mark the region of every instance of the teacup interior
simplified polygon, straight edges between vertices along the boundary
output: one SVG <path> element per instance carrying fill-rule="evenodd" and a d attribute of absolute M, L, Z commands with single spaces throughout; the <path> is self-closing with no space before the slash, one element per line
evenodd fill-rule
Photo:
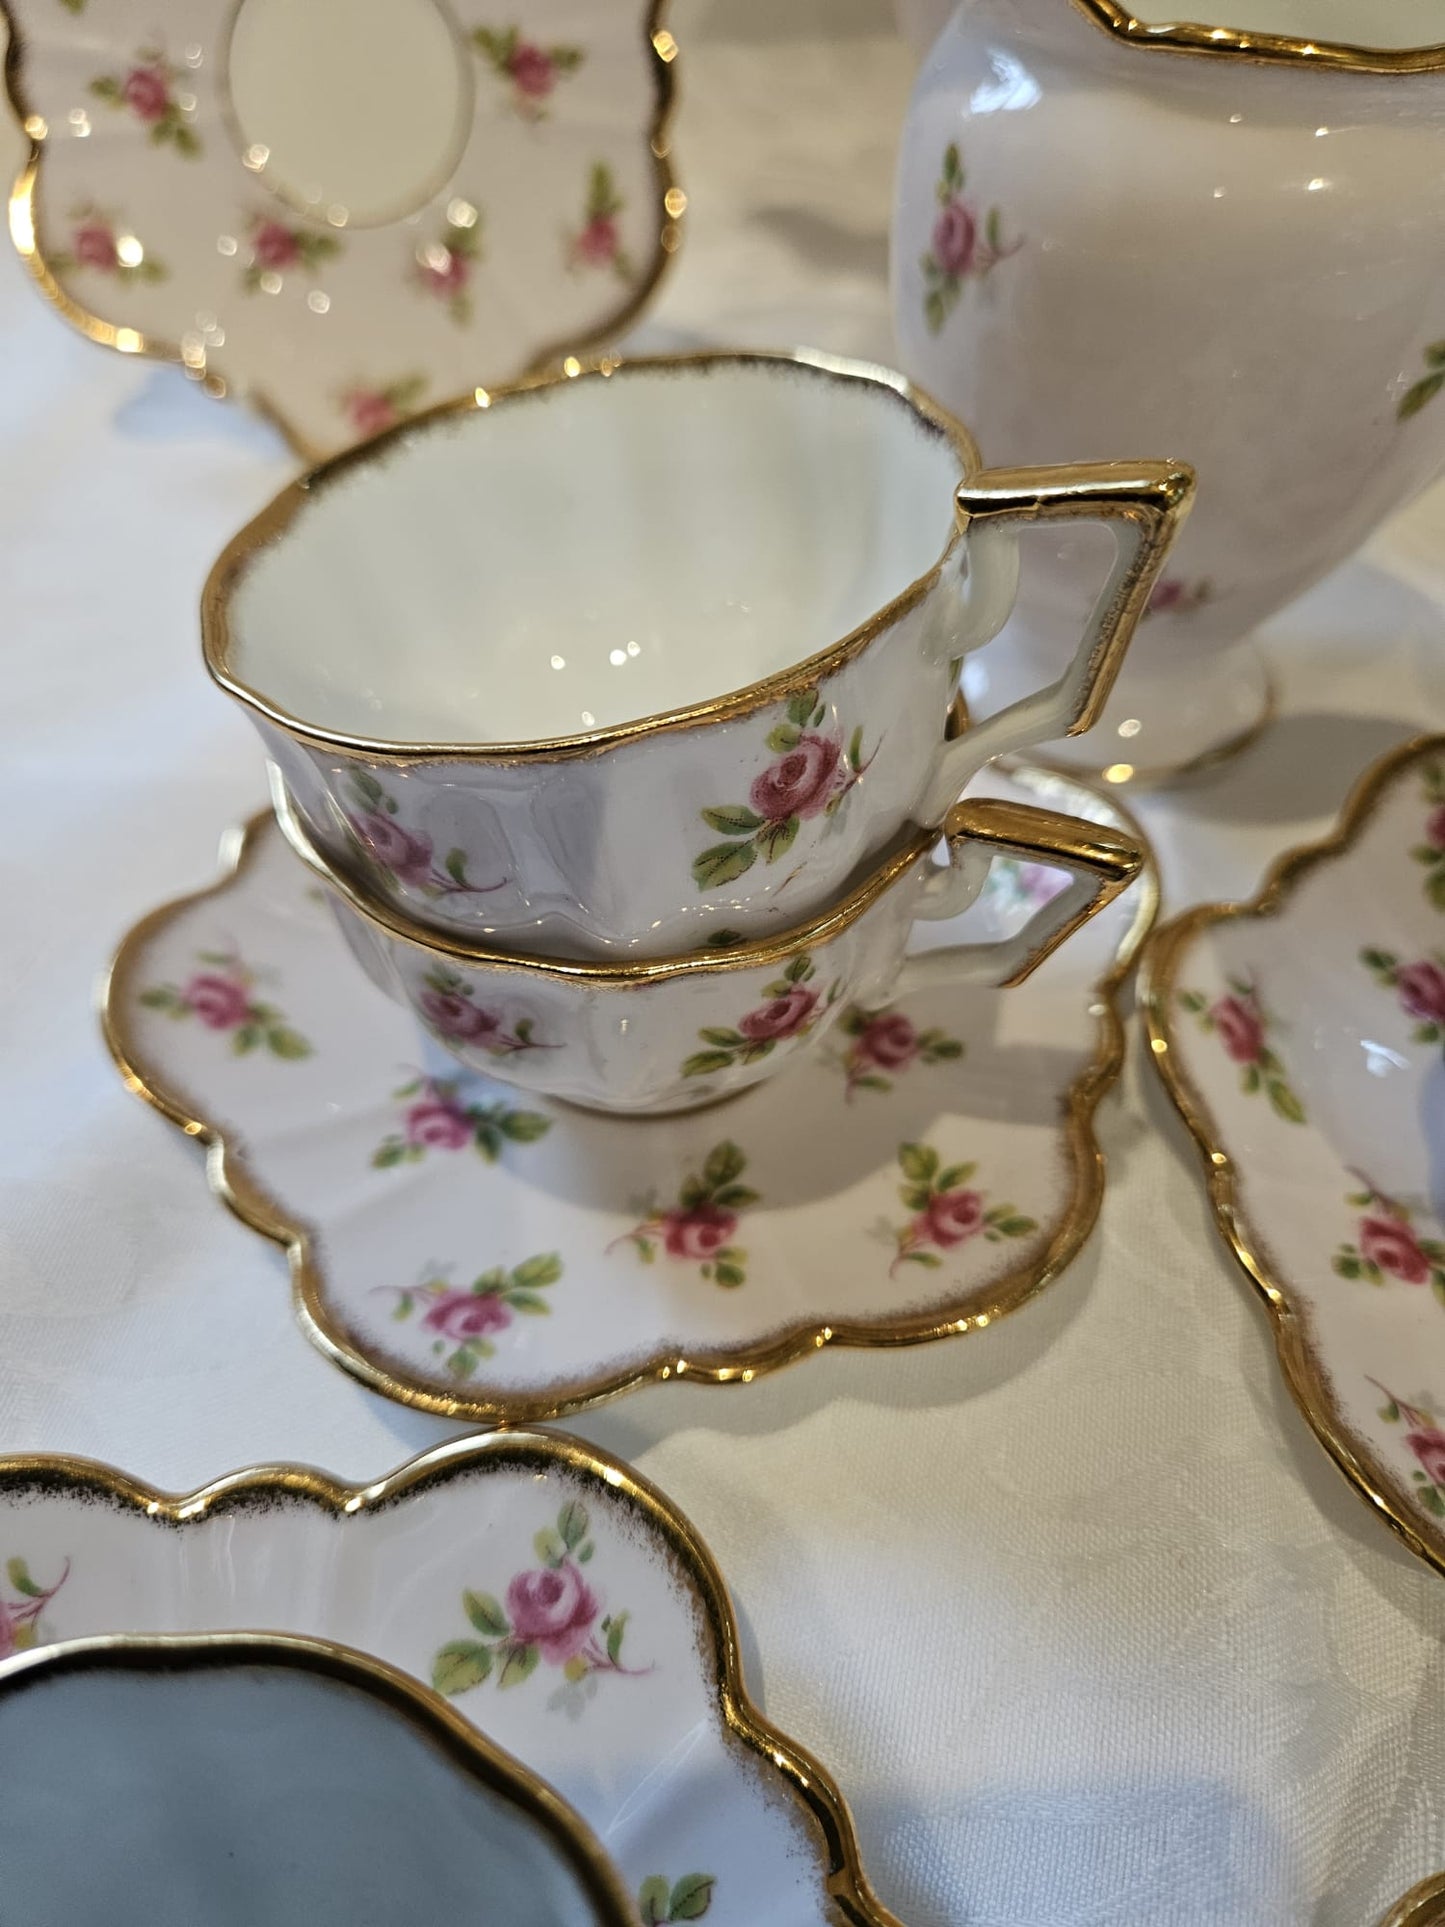
<path fill-rule="evenodd" d="M 855 629 L 936 564 L 952 535 L 952 494 L 964 466 L 956 444 L 890 386 L 792 362 L 743 359 L 660 367 L 636 365 L 498 399 L 491 407 L 425 423 L 372 457 L 333 472 L 242 576 L 230 605 L 229 671 L 273 706 L 320 729 L 393 742 L 519 743 L 600 730 L 738 690 L 812 656 Z"/>

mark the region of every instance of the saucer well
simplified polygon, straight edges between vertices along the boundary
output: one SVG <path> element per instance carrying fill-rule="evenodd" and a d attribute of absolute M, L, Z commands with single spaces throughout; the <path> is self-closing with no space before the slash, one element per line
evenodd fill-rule
<path fill-rule="evenodd" d="M 0 1459 L 0 1657 L 103 1634 L 239 1632 L 259 1627 L 343 1646 L 425 1682 L 465 1719 L 568 1802 L 617 1866 L 643 1923 L 707 1920 L 709 1927 L 899 1927 L 870 1893 L 846 1804 L 825 1769 L 762 1718 L 746 1692 L 732 1607 L 712 1556 L 668 1499 L 621 1463 L 565 1435 L 514 1431 L 444 1443 L 369 1486 L 348 1487 L 313 1469 L 277 1465 L 240 1473 L 185 1496 L 164 1495 L 96 1462 L 39 1456 Z"/>
<path fill-rule="evenodd" d="M 1152 1060 L 1203 1155 L 1216 1225 L 1268 1306 L 1280 1363 L 1294 1400 L 1336 1464 L 1418 1555 L 1445 1573 L 1445 1014 L 1445 736 L 1408 742 L 1366 773 L 1327 840 L 1282 855 L 1251 902 L 1196 906 L 1157 931 L 1147 950 L 1145 999 Z"/>
<path fill-rule="evenodd" d="M 891 1346 L 983 1328 L 1045 1287 L 1075 1255 L 1096 1219 L 1104 1181 L 1092 1114 L 1123 1060 L 1117 994 L 1158 904 L 1152 870 L 1016 989 L 931 989 L 885 1011 L 848 1011 L 824 1046 L 724 1105 L 676 1118 L 619 1120 L 520 1095 L 429 1052 L 414 1024 L 358 970 L 327 907 L 267 816 L 238 835 L 220 883 L 149 914 L 122 943 L 104 996 L 105 1035 L 129 1086 L 207 1147 L 211 1186 L 249 1224 L 288 1249 L 297 1316 L 315 1344 L 378 1391 L 443 1416 L 512 1423 L 555 1417 L 652 1381 L 742 1382 L 832 1344 Z M 1009 935 L 1064 881 L 1061 872 L 999 862 L 981 899 L 960 919 L 925 926 L 925 945 Z M 972 792 L 1040 802 L 1138 833 L 1113 801 L 1055 775 L 1021 772 L 983 777 Z"/>

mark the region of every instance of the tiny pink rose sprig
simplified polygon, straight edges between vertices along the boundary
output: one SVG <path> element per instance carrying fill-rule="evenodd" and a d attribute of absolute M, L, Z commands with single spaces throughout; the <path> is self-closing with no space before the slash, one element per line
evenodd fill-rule
<path fill-rule="evenodd" d="M 634 272 L 632 261 L 622 247 L 618 220 L 625 203 L 617 191 L 611 168 L 599 160 L 590 169 L 582 226 L 567 239 L 567 264 L 573 272 L 609 270 L 622 280 L 632 280 Z"/>
<path fill-rule="evenodd" d="M 1201 1030 L 1217 1036 L 1228 1058 L 1240 1067 L 1240 1089 L 1249 1096 L 1264 1092 L 1277 1115 L 1297 1125 L 1307 1122 L 1304 1108 L 1287 1079 L 1282 1062 L 1267 1041 L 1270 1024 L 1254 985 L 1244 978 L 1229 977 L 1227 993 L 1212 1000 L 1200 991 L 1187 989 L 1178 992 L 1179 1007 L 1198 1019 Z"/>
<path fill-rule="evenodd" d="M 413 282 L 420 292 L 445 307 L 450 319 L 458 326 L 468 326 L 473 318 L 471 283 L 474 270 L 483 257 L 482 217 L 477 213 L 468 223 L 448 221 L 438 239 L 417 246 L 413 268 Z"/>
<path fill-rule="evenodd" d="M 688 1057 L 681 1068 L 683 1077 L 705 1076 L 760 1060 L 772 1053 L 779 1044 L 808 1037 L 839 994 L 836 982 L 824 994 L 812 986 L 817 971 L 811 957 L 805 953 L 791 959 L 781 977 L 763 988 L 764 1003 L 740 1017 L 736 1028 L 704 1027 L 698 1034 L 707 1048 Z"/>
<path fill-rule="evenodd" d="M 747 803 L 702 809 L 703 822 L 730 840 L 703 850 L 692 862 L 693 879 L 705 890 L 735 881 L 753 867 L 759 855 L 771 865 L 792 846 L 804 821 L 834 817 L 874 758 L 864 758 L 862 727 L 855 728 L 845 748 L 841 732 L 822 731 L 827 709 L 815 688 L 790 699 L 784 719 L 771 730 L 766 741 L 776 758 L 751 782 Z"/>
<path fill-rule="evenodd" d="M 1025 1237 L 1038 1230 L 1037 1222 L 1010 1204 L 989 1205 L 987 1193 L 969 1185 L 978 1167 L 974 1160 L 944 1166 L 937 1150 L 924 1143 L 905 1143 L 899 1147 L 898 1163 L 905 1181 L 900 1190 L 901 1200 L 912 1215 L 908 1223 L 892 1232 L 897 1251 L 889 1271 L 893 1277 L 906 1262 L 937 1269 L 943 1262 L 940 1252 L 950 1252 L 979 1236 L 992 1243 Z"/>
<path fill-rule="evenodd" d="M 502 1015 L 475 1002 L 473 985 L 459 974 L 439 964 L 426 971 L 417 1005 L 424 1022 L 438 1037 L 449 1043 L 461 1044 L 492 1057 L 505 1057 L 539 1049 L 555 1049 L 561 1046 L 541 1042 L 534 1035 L 534 1022 L 530 1017 L 507 1021 Z"/>
<path fill-rule="evenodd" d="M 1415 1497 L 1422 1507 L 1438 1517 L 1445 1518 L 1445 1429 L 1438 1403 L 1431 1398 L 1412 1403 L 1398 1397 L 1376 1379 L 1368 1380 L 1387 1400 L 1378 1415 L 1390 1424 L 1404 1423 L 1406 1429 L 1404 1442 L 1418 1463 L 1412 1474 Z"/>
<path fill-rule="evenodd" d="M 388 1134 L 370 1158 L 373 1168 L 384 1169 L 421 1162 L 431 1151 L 460 1151 L 471 1147 L 488 1163 L 497 1163 L 507 1144 L 535 1144 L 550 1131 L 552 1120 L 542 1113 L 512 1107 L 504 1100 L 463 1102 L 459 1080 L 439 1079 L 421 1074 L 394 1091 L 393 1098 L 405 1107 L 400 1130 Z"/>
<path fill-rule="evenodd" d="M 142 251 L 138 259 L 123 258 L 114 216 L 88 202 L 71 210 L 70 247 L 51 256 L 51 264 L 59 275 L 84 269 L 107 275 L 123 286 L 145 283 L 157 283 L 166 279 L 169 271 L 164 262 L 147 251 Z M 127 252 L 133 254 L 132 237 L 127 237 Z"/>
<path fill-rule="evenodd" d="M 638 1912 L 644 1927 L 665 1927 L 669 1924 L 700 1919 L 708 1914 L 718 1878 L 711 1874 L 694 1873 L 685 1875 L 672 1883 L 663 1875 L 651 1875 L 640 1884 L 637 1897 Z"/>
<path fill-rule="evenodd" d="M 42 1586 L 32 1578 L 27 1562 L 22 1557 L 12 1556 L 6 1561 L 5 1573 L 11 1598 L 0 1592 L 0 1661 L 32 1648 L 39 1642 L 39 1621 L 46 1608 L 65 1583 L 70 1571 L 70 1560 L 66 1558 L 59 1578 L 49 1587 Z"/>
<path fill-rule="evenodd" d="M 429 384 L 425 374 L 412 373 L 382 385 L 360 380 L 354 381 L 338 393 L 337 406 L 356 436 L 364 440 L 396 425 L 419 408 Z"/>
<path fill-rule="evenodd" d="M 536 121 L 547 117 L 548 103 L 560 79 L 576 72 L 584 62 L 584 50 L 574 45 L 555 44 L 544 47 L 525 38 L 516 24 L 501 28 L 478 26 L 471 31 L 472 44 L 497 75 L 507 83 L 511 105 L 523 118 Z"/>
<path fill-rule="evenodd" d="M 431 839 L 421 831 L 406 828 L 398 821 L 399 803 L 371 772 L 354 766 L 347 770 L 347 782 L 356 806 L 346 813 L 345 822 L 363 861 L 390 889 L 403 884 L 430 898 L 491 893 L 506 886 L 505 877 L 481 885 L 468 878 L 466 853 L 460 846 L 450 850 L 441 864 L 437 863 Z"/>
<path fill-rule="evenodd" d="M 601 1596 L 583 1572 L 595 1553 L 587 1509 L 574 1498 L 560 1508 L 554 1526 L 538 1531 L 533 1542 L 539 1566 L 514 1575 L 500 1599 L 489 1592 L 465 1590 L 461 1604 L 475 1636 L 450 1641 L 436 1652 L 431 1675 L 433 1687 L 448 1697 L 457 1697 L 494 1678 L 500 1691 L 520 1686 L 545 1664 L 563 1675 L 564 1692 L 556 1702 L 576 1714 L 584 1701 L 564 1690 L 595 1686 L 598 1675 L 638 1677 L 652 1669 L 625 1666 L 622 1657 L 629 1612 L 603 1613 Z"/>
<path fill-rule="evenodd" d="M 1422 1044 L 1439 1044 L 1445 1041 L 1445 959 L 1437 955 L 1402 964 L 1396 954 L 1368 946 L 1360 952 L 1361 961 L 1381 985 L 1394 991 L 1404 1014 L 1413 1020 L 1412 1041 Z"/>
<path fill-rule="evenodd" d="M 1362 1179 L 1362 1190 L 1347 1195 L 1345 1202 L 1360 1213 L 1354 1240 L 1341 1240 L 1332 1259 L 1332 1269 L 1342 1277 L 1383 1286 L 1391 1279 L 1418 1287 L 1429 1287 L 1441 1304 L 1445 1306 L 1445 1242 L 1418 1234 L 1413 1225 L 1414 1215 L 1409 1208 Z"/>
<path fill-rule="evenodd" d="M 496 1267 L 478 1276 L 469 1286 L 455 1287 L 448 1278 L 449 1267 L 427 1266 L 418 1284 L 405 1288 L 378 1287 L 395 1292 L 396 1302 L 392 1316 L 399 1322 L 408 1322 L 420 1311 L 420 1326 L 433 1336 L 432 1348 L 453 1378 L 463 1382 L 474 1375 L 479 1363 L 496 1355 L 495 1339 L 512 1326 L 516 1315 L 549 1316 L 552 1306 L 542 1294 L 563 1277 L 563 1264 L 557 1252 L 534 1255 L 513 1268 Z"/>
<path fill-rule="evenodd" d="M 1412 847 L 1410 854 L 1427 871 L 1423 889 L 1434 909 L 1445 911 L 1445 766 L 1431 761 L 1422 771 L 1425 800 L 1429 807 L 1420 842 Z"/>
<path fill-rule="evenodd" d="M 924 315 L 929 332 L 938 334 L 957 303 L 967 279 L 984 279 L 999 262 L 1018 252 L 1024 243 L 1022 237 L 1005 242 L 1001 212 L 993 206 L 981 220 L 975 204 L 964 197 L 966 179 L 958 145 L 952 142 L 946 147 L 935 194 L 940 208 L 934 221 L 929 248 L 919 261 L 925 282 Z"/>
<path fill-rule="evenodd" d="M 893 1081 L 916 1064 L 932 1065 L 961 1059 L 965 1054 L 965 1043 L 934 1026 L 920 1030 L 904 1012 L 894 1007 L 871 1012 L 852 1005 L 839 1018 L 839 1031 L 851 1040 L 839 1058 L 846 1077 L 845 1101 L 852 1102 L 858 1091 L 887 1092 L 893 1088 Z"/>
<path fill-rule="evenodd" d="M 172 146 L 182 156 L 197 157 L 203 146 L 190 121 L 194 103 L 183 105 L 174 88 L 183 75 L 157 47 L 139 51 L 132 66 L 125 73 L 97 75 L 90 83 L 91 95 L 117 110 L 128 111 L 147 128 L 151 144 Z"/>
<path fill-rule="evenodd" d="M 1179 576 L 1164 576 L 1157 581 L 1147 601 L 1141 621 L 1160 615 L 1186 615 L 1212 601 L 1214 590 L 1208 579 L 1198 578 L 1191 581 Z"/>
<path fill-rule="evenodd" d="M 280 1008 L 255 996 L 258 974 L 243 963 L 236 951 L 206 951 L 195 952 L 197 962 L 207 967 L 192 974 L 183 984 L 158 984 L 140 991 L 139 1001 L 143 1007 L 164 1012 L 179 1022 L 195 1018 L 204 1028 L 231 1036 L 233 1053 L 240 1057 L 262 1048 L 281 1060 L 300 1060 L 313 1054 L 310 1042 L 286 1021 Z"/>
<path fill-rule="evenodd" d="M 665 1208 L 649 1206 L 643 1219 L 607 1247 L 609 1254 L 624 1242 L 632 1245 L 645 1264 L 654 1262 L 659 1252 L 678 1262 L 696 1264 L 703 1278 L 726 1288 L 737 1288 L 746 1282 L 747 1251 L 735 1244 L 740 1214 L 759 1201 L 759 1194 L 741 1182 L 748 1160 L 737 1144 L 727 1139 L 710 1150 L 699 1173 L 683 1179 L 676 1204 Z"/>
<path fill-rule="evenodd" d="M 1404 421 L 1419 413 L 1445 386 L 1445 339 L 1428 345 L 1422 352 L 1427 372 L 1408 387 L 1397 405 L 1397 420 Z"/>
<path fill-rule="evenodd" d="M 339 257 L 344 245 L 339 235 L 282 220 L 270 214 L 251 213 L 247 229 L 252 258 L 242 271 L 242 284 L 247 293 L 279 290 L 285 273 L 299 268 L 313 273 L 326 263 Z"/>

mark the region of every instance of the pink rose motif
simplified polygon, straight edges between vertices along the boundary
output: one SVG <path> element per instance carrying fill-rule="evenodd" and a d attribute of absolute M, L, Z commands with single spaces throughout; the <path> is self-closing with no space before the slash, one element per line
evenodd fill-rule
<path fill-rule="evenodd" d="M 914 1024 L 901 1012 L 884 1012 L 872 1018 L 855 1041 L 854 1049 L 860 1059 L 885 1070 L 899 1070 L 911 1063 L 918 1050 L 918 1037 Z"/>
<path fill-rule="evenodd" d="M 462 291 L 468 281 L 470 264 L 460 252 L 448 249 L 444 266 L 439 266 L 429 261 L 422 264 L 422 274 L 428 290 L 439 298 L 448 299 Z"/>
<path fill-rule="evenodd" d="M 1399 970 L 1396 983 L 1401 1005 L 1406 1014 L 1421 1021 L 1445 1024 L 1445 970 L 1431 960 L 1421 960 Z"/>
<path fill-rule="evenodd" d="M 672 1257 L 699 1262 L 711 1259 L 730 1242 L 738 1223 L 736 1213 L 714 1204 L 702 1203 L 689 1210 L 675 1209 L 664 1214 L 661 1220 L 666 1252 Z"/>
<path fill-rule="evenodd" d="M 791 817 L 810 818 L 824 810 L 836 785 L 841 749 L 838 741 L 812 733 L 803 734 L 798 743 L 755 779 L 748 794 L 752 808 L 770 822 L 785 821 Z"/>
<path fill-rule="evenodd" d="M 195 976 L 187 983 L 182 992 L 183 1000 L 207 1028 L 218 1030 L 236 1029 L 247 1020 L 250 1010 L 250 995 L 246 986 L 235 978 L 215 973 L 203 973 Z"/>
<path fill-rule="evenodd" d="M 9 1658 L 18 1650 L 16 1635 L 16 1628 L 20 1622 L 15 1618 L 2 1600 L 0 1600 L 0 1661 Z"/>
<path fill-rule="evenodd" d="M 1250 1002 L 1238 996 L 1226 995 L 1216 1001 L 1209 1013 L 1219 1033 L 1227 1055 L 1236 1063 L 1249 1064 L 1258 1062 L 1264 1049 L 1264 1033 L 1262 1021 Z"/>
<path fill-rule="evenodd" d="M 1430 814 L 1425 827 L 1425 838 L 1434 849 L 1445 849 L 1445 804 L 1441 804 Z"/>
<path fill-rule="evenodd" d="M 942 1193 L 931 1200 L 922 1216 L 928 1240 L 944 1248 L 955 1247 L 976 1234 L 982 1227 L 984 1214 L 982 1197 L 976 1192 L 964 1189 Z"/>
<path fill-rule="evenodd" d="M 428 1098 L 410 1107 L 405 1116 L 405 1135 L 408 1143 L 418 1146 L 460 1150 L 473 1137 L 473 1125 L 466 1112 L 453 1102 L 439 1098 Z"/>
<path fill-rule="evenodd" d="M 569 1559 L 557 1568 L 526 1571 L 514 1577 L 507 1588 L 506 1605 L 513 1634 L 518 1641 L 539 1646 L 542 1657 L 555 1666 L 575 1658 L 586 1645 L 599 1610 L 599 1602 L 588 1587 L 576 1565 Z"/>
<path fill-rule="evenodd" d="M 279 271 L 294 266 L 300 257 L 300 247 L 296 235 L 280 222 L 268 220 L 262 222 L 255 230 L 252 241 L 256 261 L 265 268 Z"/>
<path fill-rule="evenodd" d="M 462 1342 L 505 1330 L 512 1322 L 512 1310 L 494 1293 L 474 1293 L 459 1288 L 434 1295 L 422 1321 L 424 1326 L 453 1341 Z"/>
<path fill-rule="evenodd" d="M 1424 1285 L 1430 1276 L 1430 1262 L 1408 1225 L 1394 1218 L 1370 1216 L 1362 1219 L 1359 1226 L 1358 1243 L 1363 1257 L 1404 1282 L 1415 1285 Z"/>
<path fill-rule="evenodd" d="M 610 215 L 596 215 L 589 220 L 577 237 L 574 245 L 576 257 L 589 266 L 605 266 L 613 261 L 618 251 L 619 237 L 615 221 Z"/>
<path fill-rule="evenodd" d="M 1437 1486 L 1445 1487 L 1445 1432 L 1433 1427 L 1406 1434 L 1405 1443 L 1415 1455 L 1430 1480 Z M 4 1647 L 0 1644 L 0 1658 L 4 1653 Z"/>
<path fill-rule="evenodd" d="M 114 272 L 118 265 L 118 254 L 114 236 L 108 224 L 99 220 L 90 220 L 76 227 L 73 237 L 73 248 L 75 259 L 79 264 L 108 272 Z"/>
<path fill-rule="evenodd" d="M 140 119 L 146 122 L 156 122 L 163 118 L 170 108 L 169 82 L 164 71 L 157 66 L 142 66 L 131 71 L 125 79 L 122 90 L 126 102 Z"/>
<path fill-rule="evenodd" d="M 753 1042 L 780 1040 L 796 1036 L 809 1024 L 818 1000 L 817 992 L 801 984 L 795 984 L 784 994 L 773 999 L 767 1004 L 745 1015 L 739 1020 L 738 1029 L 744 1037 Z"/>
<path fill-rule="evenodd" d="M 501 1020 L 493 1014 L 476 1006 L 468 999 L 455 993 L 427 990 L 419 998 L 421 1010 L 427 1021 L 443 1036 L 457 1041 L 486 1043 L 501 1031 Z"/>
<path fill-rule="evenodd" d="M 1171 611 L 1180 607 L 1186 600 L 1187 594 L 1186 586 L 1182 578 L 1162 578 L 1156 584 L 1148 599 L 1147 610 L 1152 614 Z"/>
<path fill-rule="evenodd" d="M 424 834 L 407 830 L 388 814 L 378 811 L 347 816 L 350 826 L 376 862 L 393 873 L 402 881 L 417 885 L 429 881 L 432 867 L 432 844 Z"/>
<path fill-rule="evenodd" d="M 543 49 L 522 40 L 515 47 L 508 62 L 508 71 L 519 92 L 530 99 L 541 99 L 550 94 L 555 86 L 555 67 L 551 58 Z"/>
<path fill-rule="evenodd" d="M 960 277 L 965 276 L 973 265 L 977 246 L 977 223 L 970 209 L 960 200 L 954 199 L 947 202 L 936 219 L 932 235 L 932 253 L 939 266 L 947 276 Z"/>
<path fill-rule="evenodd" d="M 359 435 L 370 436 L 394 425 L 399 418 L 395 405 L 384 393 L 378 391 L 356 390 L 346 398 L 346 408 L 353 426 Z"/>

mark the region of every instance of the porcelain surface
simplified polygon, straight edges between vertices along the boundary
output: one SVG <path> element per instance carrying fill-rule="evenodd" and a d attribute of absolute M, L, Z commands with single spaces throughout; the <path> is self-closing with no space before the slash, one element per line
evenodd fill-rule
<path fill-rule="evenodd" d="M 658 957 L 699 947 L 720 927 L 757 937 L 818 913 L 911 822 L 937 825 L 976 769 L 995 756 L 1088 723 L 1111 682 L 1191 494 L 1188 472 L 1162 463 L 980 472 L 966 433 L 888 371 L 819 356 L 714 353 L 618 363 L 470 398 L 291 485 L 234 541 L 215 567 L 202 604 L 206 659 L 219 684 L 248 708 L 316 846 L 415 921 L 530 955 Z M 1116 561 L 1061 673 L 1047 672 L 1005 714 L 949 735 L 959 659 L 997 633 L 1015 594 L 1018 526 L 1037 519 L 1097 519 L 1112 533 Z"/>
<path fill-rule="evenodd" d="M 0 1459 L 0 1546 L 10 1571 L 1 1586 L 0 1650 L 12 1651 L 18 1610 L 31 1648 L 108 1633 L 214 1633 L 258 1626 L 353 1647 L 436 1689 L 451 1709 L 569 1801 L 613 1858 L 643 1923 L 706 1919 L 710 1927 L 899 1927 L 870 1895 L 844 1800 L 823 1768 L 762 1718 L 747 1696 L 727 1590 L 706 1548 L 666 1498 L 617 1461 L 560 1434 L 509 1432 L 443 1444 L 371 1486 L 345 1487 L 316 1471 L 280 1466 L 236 1475 L 200 1492 L 171 1499 L 91 1461 L 37 1458 Z"/>
<path fill-rule="evenodd" d="M 207 892 L 152 914 L 124 943 L 106 995 L 106 1034 L 131 1087 L 208 1146 L 211 1184 L 250 1225 L 286 1247 L 302 1329 L 333 1359 L 387 1395 L 446 1415 L 513 1421 L 555 1416 L 658 1378 L 739 1383 L 831 1344 L 888 1345 L 985 1327 L 1048 1283 L 1078 1250 L 1097 1214 L 1104 1176 L 1091 1118 L 1122 1057 L 1115 993 L 1157 906 L 1151 871 L 1014 991 L 930 988 L 883 1012 L 844 1011 L 830 1043 L 727 1106 L 686 1119 L 616 1120 L 521 1095 L 418 1050 L 414 1024 L 358 973 L 330 914 L 273 828 L 252 836 L 238 871 Z M 1057 872 L 997 865 L 989 890 L 958 925 L 930 925 L 928 940 L 1006 937 L 1060 884 Z M 1121 819 L 1104 800 L 1057 778 L 988 778 L 991 791 L 1066 805 L 1115 827 Z"/>
<path fill-rule="evenodd" d="M 301 11 L 278 0 L 198 0 L 167 26 L 133 0 L 5 0 L 12 35 L 9 90 L 31 148 L 10 200 L 11 236 L 42 291 L 81 332 L 118 350 L 179 361 L 211 390 L 249 398 L 309 460 L 363 438 L 479 379 L 503 381 L 554 357 L 615 338 L 642 308 L 679 243 L 685 197 L 671 175 L 669 123 L 676 52 L 662 0 L 598 9 L 573 0 L 530 0 L 501 10 L 464 0 L 311 0 Z"/>
<path fill-rule="evenodd" d="M 1445 453 L 1445 199 L 1445 125 L 1439 72 L 1370 73 L 1311 59 L 1240 59 L 1229 34 L 1198 29 L 1200 51 L 1178 52 L 1152 15 L 1126 40 L 1127 11 L 1095 0 L 966 0 L 938 38 L 917 79 L 900 155 L 893 226 L 892 293 L 900 360 L 907 373 L 967 419 L 984 449 L 1022 460 L 1166 449 L 1188 458 L 1199 476 L 1196 507 L 1151 598 L 1124 672 L 1093 736 L 1050 753 L 1125 782 L 1192 766 L 1251 735 L 1270 706 L 1268 679 L 1248 632 L 1326 573 L 1437 472 Z M 1064 657 L 1097 562 L 1073 539 L 1029 568 L 1006 646 L 971 665 L 968 698 L 980 715 Z M 1443 9 L 1254 7 L 1234 23 L 1251 30 L 1312 17 L 1314 34 L 1396 43 L 1404 20 L 1428 43 L 1445 40 Z"/>
<path fill-rule="evenodd" d="M 462 1919 L 488 1927 L 636 1927 L 635 1902 L 585 1826 L 551 1791 L 404 1675 L 337 1645 L 247 1632 L 238 1636 L 99 1637 L 21 1653 L 0 1664 L 0 1744 L 12 1762 L 23 1762 L 0 1811 L 0 1851 L 8 1906 L 33 1927 L 247 1927 L 428 1927 L 442 1919 Z M 33 1600 L 42 1592 L 22 1557 L 7 1576 L 7 1589 Z"/>
<path fill-rule="evenodd" d="M 1218 1225 L 1270 1308 L 1281 1362 L 1297 1402 L 1337 1463 L 1415 1551 L 1445 1572 L 1445 903 L 1445 739 L 1437 736 L 1390 755 L 1362 781 L 1331 840 L 1281 857 L 1259 897 L 1244 905 L 1202 906 L 1160 930 L 1149 951 L 1149 1015 L 1153 1059 L 1204 1154 Z"/>

